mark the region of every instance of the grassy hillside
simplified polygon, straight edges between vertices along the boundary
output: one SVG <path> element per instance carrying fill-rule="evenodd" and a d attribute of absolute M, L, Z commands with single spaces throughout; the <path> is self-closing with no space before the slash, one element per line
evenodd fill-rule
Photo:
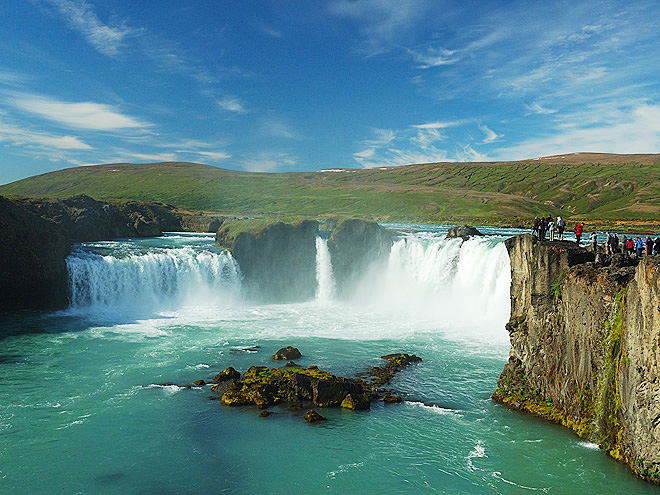
<path fill-rule="evenodd" d="M 276 215 L 289 214 L 317 216 L 326 214 L 355 215 L 389 221 L 448 222 L 470 222 L 480 224 L 512 224 L 529 221 L 536 214 L 560 214 L 567 218 L 611 225 L 616 222 L 660 224 L 660 155 L 572 154 L 518 162 L 464 163 L 438 163 L 374 169 L 337 169 L 330 171 L 272 174 L 240 172 L 191 163 L 117 164 L 73 168 L 29 178 L 0 187 L 0 194 L 57 197 L 86 194 L 98 199 L 140 199 L 166 202 L 182 209 L 212 211 L 243 215 Z"/>

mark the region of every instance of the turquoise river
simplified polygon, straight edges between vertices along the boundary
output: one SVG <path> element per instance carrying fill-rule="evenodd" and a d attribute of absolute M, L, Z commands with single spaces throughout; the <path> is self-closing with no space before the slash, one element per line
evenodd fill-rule
<path fill-rule="evenodd" d="M 71 283 L 71 306 L 62 312 L 24 312 L 0 315 L 0 494 L 127 494 L 150 495 L 187 494 L 500 494 L 549 493 L 553 494 L 656 493 L 658 489 L 637 479 L 623 466 L 563 428 L 496 404 L 489 398 L 508 356 L 509 260 L 502 240 L 518 231 L 486 229 L 487 236 L 466 241 L 445 239 L 445 226 L 390 225 L 399 232 L 386 269 L 375 272 L 367 267 L 351 298 L 335 298 L 331 259 L 324 238 L 317 238 L 317 298 L 296 304 L 256 304 L 241 289 L 241 270 L 230 255 L 215 245 L 212 235 L 171 233 L 161 238 L 91 243 L 77 246 L 67 261 Z M 316 366 L 349 377 L 382 363 L 381 355 L 393 352 L 416 353 L 424 361 L 399 373 L 390 386 L 406 400 L 393 406 L 375 402 L 370 411 L 319 409 L 329 421 L 311 425 L 282 406 L 267 418 L 259 418 L 256 408 L 224 408 L 207 387 L 188 389 L 175 386 L 210 377 L 230 365 L 242 372 L 252 365 L 276 366 L 270 356 L 283 345 L 297 346 L 304 355 L 299 364 Z"/>

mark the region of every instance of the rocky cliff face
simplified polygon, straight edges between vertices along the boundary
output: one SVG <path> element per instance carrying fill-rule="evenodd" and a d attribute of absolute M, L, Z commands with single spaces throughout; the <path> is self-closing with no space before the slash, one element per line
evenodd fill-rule
<path fill-rule="evenodd" d="M 638 264 L 620 255 L 609 257 L 598 255 L 598 263 L 592 253 L 566 242 L 540 242 L 532 235 L 521 235 L 508 240 L 506 244 L 511 260 L 511 318 L 507 326 L 511 341 L 510 358 L 501 376 L 493 398 L 511 407 L 528 411 L 566 426 L 587 440 L 600 444 L 609 455 L 628 464 L 639 475 L 651 481 L 660 481 L 660 259 L 646 257 Z"/>
<path fill-rule="evenodd" d="M 278 222 L 270 224 L 261 220 L 226 220 L 216 234 L 217 243 L 230 250 L 238 263 L 244 276 L 243 286 L 248 296 L 270 302 L 304 301 L 314 298 L 317 286 L 316 273 L 316 239 L 319 234 L 319 223 L 315 221 L 305 221 L 293 224 Z M 386 261 L 392 244 L 391 234 L 374 222 L 359 220 L 346 220 L 341 222 L 328 222 L 326 226 L 330 232 L 328 243 L 337 290 L 341 294 L 348 294 L 357 280 L 368 269 Z"/>
<path fill-rule="evenodd" d="M 331 257 L 336 284 L 339 295 L 350 296 L 360 278 L 368 271 L 382 269 L 383 264 L 387 262 L 393 241 L 391 233 L 375 222 L 355 219 L 350 219 L 339 223 L 332 228 L 328 243 L 328 247 Z"/>
<path fill-rule="evenodd" d="M 224 223 L 216 235 L 216 240 L 220 245 L 230 249 L 239 266 L 244 277 L 243 287 L 249 297 L 266 302 L 286 302 L 308 300 L 314 297 L 316 286 L 316 253 L 315 240 L 318 233 L 318 221 L 305 221 L 295 224 L 288 224 L 280 222 L 256 226 L 253 221 L 238 221 Z"/>
<path fill-rule="evenodd" d="M 0 196 L 0 299 L 0 311 L 23 309 L 49 309 L 66 307 L 68 300 L 68 277 L 65 262 L 73 243 L 127 237 L 148 237 L 162 235 L 162 231 L 181 231 L 180 220 L 172 208 L 167 205 L 132 201 L 120 203 L 115 205 L 94 200 L 86 196 L 80 196 L 59 200 L 9 199 Z"/>

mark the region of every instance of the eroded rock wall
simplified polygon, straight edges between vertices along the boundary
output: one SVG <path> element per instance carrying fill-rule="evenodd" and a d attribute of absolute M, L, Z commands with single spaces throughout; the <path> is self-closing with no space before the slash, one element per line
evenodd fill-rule
<path fill-rule="evenodd" d="M 236 233 L 242 223 L 251 228 L 251 223 L 238 221 L 230 224 L 224 224 L 217 234 L 216 239 L 219 244 L 231 250 L 233 256 L 239 264 L 243 277 L 243 288 L 249 298 L 267 302 L 287 302 L 308 300 L 314 297 L 316 289 L 316 247 L 315 240 L 318 233 L 318 221 L 305 221 L 295 224 L 277 222 L 252 231 L 248 230 Z"/>
<path fill-rule="evenodd" d="M 132 201 L 111 204 L 95 200 L 87 196 L 79 196 L 63 199 L 11 199 L 0 196 L 0 311 L 27 309 L 55 309 L 67 307 L 68 299 L 68 277 L 65 261 L 73 243 L 128 237 L 149 237 L 162 235 L 163 231 L 181 231 L 180 220 L 173 208 L 163 204 Z"/>
<path fill-rule="evenodd" d="M 559 423 L 574 430 L 579 436 L 598 444 L 613 457 L 629 464 L 638 475 L 657 483 L 660 469 L 660 375 L 658 354 L 660 325 L 660 289 L 658 278 L 659 260 L 647 257 L 636 267 L 628 259 L 599 257 L 599 263 L 594 262 L 594 254 L 567 242 L 541 242 L 529 234 L 508 239 L 506 244 L 510 254 L 512 275 L 511 292 L 511 318 L 507 326 L 511 341 L 510 357 L 501 376 L 493 398 L 511 407 L 524 410 Z"/>
<path fill-rule="evenodd" d="M 334 277 L 339 295 L 349 297 L 356 288 L 356 284 L 370 271 L 383 270 L 387 262 L 393 241 L 391 233 L 376 222 L 356 219 L 347 219 L 334 226 L 328 240 L 328 247 L 331 257 Z"/>

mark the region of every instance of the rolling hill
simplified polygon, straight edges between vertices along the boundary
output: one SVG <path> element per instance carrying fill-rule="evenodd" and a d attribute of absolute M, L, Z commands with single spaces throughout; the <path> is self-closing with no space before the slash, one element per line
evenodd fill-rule
<path fill-rule="evenodd" d="M 253 173 L 229 170 L 193 163 L 112 164 L 71 168 L 28 178 L 0 186 L 0 194 L 42 197 L 64 197 L 83 193 L 97 199 L 135 199 L 166 202 L 180 209 L 217 212 L 238 215 L 303 215 L 316 216 L 332 214 L 368 217 L 384 221 L 400 221 L 490 224 L 527 224 L 535 215 L 560 214 L 565 218 L 603 225 L 622 223 L 652 227 L 660 225 L 660 155 L 620 155 L 589 153 L 576 153 L 514 162 L 458 163 L 435 163 L 371 169 L 335 169 L 312 172 L 284 173 Z"/>

